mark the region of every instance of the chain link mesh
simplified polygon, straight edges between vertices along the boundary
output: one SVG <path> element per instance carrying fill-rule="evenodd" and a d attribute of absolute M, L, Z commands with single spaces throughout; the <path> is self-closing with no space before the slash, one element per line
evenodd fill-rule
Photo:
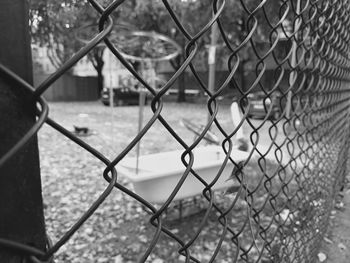
<path fill-rule="evenodd" d="M 349 135 L 349 52 L 350 4 L 347 0 L 259 1 L 238 1 L 242 9 L 240 25 L 243 33 L 241 39 L 232 40 L 230 25 L 226 24 L 224 13 L 231 6 L 229 1 L 213 1 L 211 10 L 213 14 L 206 24 L 194 34 L 190 34 L 169 1 L 161 1 L 178 29 L 185 38 L 185 58 L 181 66 L 163 86 L 158 90 L 145 80 L 124 58 L 108 37 L 113 27 L 112 13 L 128 1 L 114 1 L 105 9 L 96 0 L 89 0 L 92 7 L 100 14 L 99 25 L 100 32 L 60 68 L 35 89 L 22 81 L 19 77 L 1 64 L 0 73 L 16 81 L 20 87 L 30 90 L 39 104 L 36 124 L 0 161 L 1 166 L 12 156 L 46 123 L 106 164 L 103 175 L 108 185 L 95 202 L 74 225 L 58 242 L 51 244 L 46 252 L 7 240 L 1 240 L 1 245 L 14 248 L 29 255 L 33 262 L 43 262 L 51 258 L 85 222 L 112 191 L 122 191 L 142 205 L 149 214 L 147 219 L 154 228 L 152 240 L 146 245 L 138 262 L 145 262 L 157 245 L 163 234 L 179 244 L 178 256 L 187 262 L 202 262 L 194 253 L 196 241 L 207 226 L 213 222 L 218 226 L 217 239 L 209 257 L 209 262 L 217 262 L 221 250 L 229 248 L 232 257 L 226 260 L 230 262 L 314 262 L 326 231 L 336 195 L 344 181 L 348 157 Z M 60 77 L 91 50 L 102 42 L 153 96 L 150 106 L 153 115 L 129 145 L 111 160 L 63 127 L 48 116 L 48 105 L 41 96 Z M 158 206 L 147 201 L 120 182 L 116 166 L 140 141 L 158 120 L 183 149 L 182 160 L 185 170 L 172 193 L 162 205 Z M 207 97 L 208 122 L 192 144 L 188 144 L 173 128 L 162 115 L 163 99 L 179 77 L 186 72 L 191 72 L 201 90 Z M 202 183 L 202 195 L 206 201 L 205 211 L 191 238 L 185 239 L 172 231 L 166 224 L 168 212 L 174 208 L 174 197 L 191 175 Z M 219 38 L 226 53 L 219 58 L 226 61 L 227 78 L 213 92 L 202 79 L 195 65 L 195 56 L 202 47 L 199 43 L 210 31 L 215 22 L 219 26 Z M 194 151 L 210 129 L 215 126 L 220 131 L 222 152 L 226 157 L 212 182 L 205 182 L 193 167 L 195 156 Z M 222 94 L 233 88 L 237 92 L 243 117 L 242 122 L 231 132 L 226 132 L 218 115 Z M 233 193 L 225 196 L 225 203 L 212 189 L 225 166 L 233 163 L 232 179 L 238 187 Z M 231 155 L 235 146 L 235 134 L 244 125 L 248 125 L 252 131 L 249 136 L 249 156 L 243 161 L 237 162 Z M 250 95 L 258 91 L 262 92 L 265 117 L 258 125 L 249 116 L 253 103 Z M 268 101 L 273 101 L 279 110 L 279 115 L 269 119 L 272 110 Z M 262 128 L 267 126 L 268 136 L 262 136 Z M 264 25 L 267 34 L 262 34 L 260 25 Z"/>

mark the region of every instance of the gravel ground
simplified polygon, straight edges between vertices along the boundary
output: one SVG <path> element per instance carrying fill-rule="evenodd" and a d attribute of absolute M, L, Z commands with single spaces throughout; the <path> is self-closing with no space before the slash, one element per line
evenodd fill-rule
<path fill-rule="evenodd" d="M 80 217 L 98 197 L 107 186 L 107 182 L 102 177 L 104 165 L 78 146 L 45 124 L 38 134 L 41 159 L 42 178 L 47 232 L 54 243 L 58 241 L 64 234 Z M 155 228 L 148 222 L 150 217 L 142 208 L 139 203 L 116 188 L 108 197 L 94 214 L 56 254 L 56 262 L 99 262 L 111 262 L 115 263 L 136 262 L 138 258 L 147 248 L 149 243 L 155 232 Z M 137 134 L 138 127 L 138 107 L 132 106 L 117 107 L 112 109 L 104 106 L 98 102 L 83 103 L 50 103 L 50 117 L 69 130 L 73 130 L 73 125 L 87 127 L 92 131 L 92 135 L 81 138 L 109 158 L 113 159 L 120 153 Z M 207 118 L 206 107 L 196 104 L 181 104 L 169 103 L 164 105 L 162 115 L 174 129 L 187 143 L 191 143 L 194 135 L 180 124 L 180 118 L 190 118 L 194 123 L 203 124 Z M 142 140 L 141 147 L 141 154 L 152 153 L 169 150 L 182 149 L 179 145 L 158 121 L 152 127 Z M 192 247 L 193 255 L 207 262 L 217 245 L 218 236 L 223 230 L 217 222 L 215 215 L 211 215 L 210 220 Z M 179 248 L 178 243 L 162 235 L 148 262 L 180 262 L 185 259 L 177 254 Z M 199 223 L 203 214 L 199 213 L 182 221 L 172 221 L 166 226 L 185 240 L 189 240 Z M 227 262 L 234 256 L 235 249 L 230 241 L 225 239 L 217 259 L 222 263 Z M 231 221 L 238 229 L 246 214 L 246 208 L 244 202 L 240 202 L 235 209 Z M 219 112 L 218 118 L 228 132 L 232 131 L 232 127 L 228 105 L 223 105 Z M 262 135 L 263 148 L 270 144 L 265 127 L 261 127 L 259 131 Z M 256 164 L 247 168 L 249 173 L 254 177 L 258 168 Z M 152 112 L 146 107 L 144 119 L 144 123 L 151 118 Z M 123 178 L 118 178 L 119 182 L 132 190 L 130 183 Z M 263 203 L 266 197 L 263 192 L 257 199 L 257 204 Z M 222 197 L 222 205 L 226 205 L 225 200 L 232 198 L 228 195 Z M 244 129 L 248 135 L 251 130 L 245 123 Z M 128 156 L 135 156 L 135 150 L 131 150 Z M 265 217 L 267 221 L 271 218 L 268 211 Z M 248 236 L 242 240 L 247 240 L 246 246 L 250 245 Z M 218 130 L 213 129 L 214 133 L 220 137 Z M 272 164 L 269 169 L 276 169 Z M 252 184 L 260 182 L 251 181 Z M 252 255 L 257 252 L 252 250 Z"/>

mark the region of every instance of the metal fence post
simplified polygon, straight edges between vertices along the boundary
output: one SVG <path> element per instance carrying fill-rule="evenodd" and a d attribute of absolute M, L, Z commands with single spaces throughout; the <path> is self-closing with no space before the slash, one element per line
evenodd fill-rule
<path fill-rule="evenodd" d="M 46 242 L 42 198 L 37 138 L 33 137 L 22 149 L 0 168 L 0 239 L 9 240 L 32 246 L 44 250 Z M 32 66 L 29 31 L 28 1 L 18 0 L 1 0 L 0 5 L 0 62 L 13 71 L 26 81 L 32 84 Z M 35 122 L 35 102 L 30 99 L 31 94 L 6 78 L 5 74 L 0 74 L 0 156 L 4 155 L 23 135 Z M 0 245 L 0 262 L 24 262 L 23 259 L 26 255 L 22 252 L 7 245 Z"/>
<path fill-rule="evenodd" d="M 216 53 L 218 34 L 218 26 L 216 22 L 212 25 L 211 32 L 211 41 L 210 45 L 208 49 L 208 64 L 209 68 L 208 85 L 208 90 L 213 93 L 215 88 L 216 60 Z M 210 115 L 208 112 L 207 121 L 208 123 L 210 119 Z"/>

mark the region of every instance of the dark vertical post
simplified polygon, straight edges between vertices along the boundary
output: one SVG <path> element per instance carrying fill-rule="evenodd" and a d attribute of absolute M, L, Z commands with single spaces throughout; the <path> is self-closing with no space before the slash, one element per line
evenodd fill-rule
<path fill-rule="evenodd" d="M 35 137 L 12 158 L 0 168 L 0 238 L 14 241 L 33 246 L 39 249 L 45 249 L 45 231 L 42 198 L 37 138 Z M 0 0 L 0 62 L 28 82 L 32 84 L 32 64 L 30 47 L 28 5 L 28 0 Z M 23 135 L 35 123 L 35 102 L 31 100 L 29 92 L 10 82 L 4 75 L 0 73 L 0 156 L 4 155 Z M 23 262 L 24 255 L 19 251 L 13 250 L 0 246 L 0 262 Z"/>

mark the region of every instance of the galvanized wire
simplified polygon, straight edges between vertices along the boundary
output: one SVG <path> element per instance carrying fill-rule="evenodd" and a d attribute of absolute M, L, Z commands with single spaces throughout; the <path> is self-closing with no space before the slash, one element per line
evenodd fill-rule
<path fill-rule="evenodd" d="M 183 64 L 158 91 L 140 75 L 123 56 L 108 37 L 114 24 L 111 14 L 128 1 L 114 1 L 105 8 L 95 0 L 89 0 L 92 7 L 100 14 L 98 34 L 60 68 L 35 89 L 1 64 L 0 77 L 17 82 L 17 87 L 29 90 L 40 105 L 37 111 L 37 121 L 27 134 L 0 159 L 0 167 L 29 141 L 40 129 L 45 122 L 100 160 L 106 167 L 102 174 L 108 185 L 93 204 L 70 229 L 55 243 L 48 246 L 47 251 L 41 251 L 33 247 L 0 238 L 0 245 L 26 255 L 34 262 L 52 261 L 53 256 L 84 223 L 112 191 L 122 191 L 144 206 L 150 215 L 148 219 L 155 232 L 138 262 L 145 262 L 155 248 L 162 233 L 177 242 L 179 246 L 178 253 L 187 262 L 201 262 L 193 253 L 194 244 L 214 213 L 216 222 L 221 228 L 208 262 L 216 261 L 224 243 L 230 241 L 232 248 L 232 257 L 226 260 L 232 262 L 314 262 L 327 228 L 335 197 L 344 181 L 348 157 L 349 135 L 349 93 L 350 68 L 349 51 L 350 5 L 349 1 L 303 0 L 249 1 L 241 0 L 238 4 L 242 10 L 240 25 L 242 35 L 233 41 L 224 14 L 231 5 L 226 1 L 212 0 L 212 15 L 204 26 L 194 34 L 190 34 L 169 1 L 163 0 L 163 4 L 177 28 L 186 40 Z M 153 115 L 127 147 L 111 160 L 48 117 L 48 105 L 41 95 L 61 76 L 92 49 L 103 42 L 124 67 L 153 95 L 150 107 Z M 160 122 L 184 150 L 181 159 L 186 170 L 165 202 L 158 206 L 149 202 L 118 181 L 116 166 L 140 141 L 156 121 Z M 164 103 L 163 98 L 179 77 L 188 69 L 196 80 L 202 92 L 207 95 L 208 122 L 193 143 L 188 144 L 162 115 Z M 202 185 L 202 195 L 206 201 L 206 209 L 191 238 L 186 240 L 169 229 L 164 222 L 168 211 L 173 209 L 174 198 L 190 176 L 194 176 Z M 211 29 L 214 23 L 218 24 L 220 35 L 226 53 L 223 58 L 226 63 L 227 79 L 213 91 L 200 77 L 194 61 L 201 48 L 200 42 Z M 206 182 L 193 167 L 195 156 L 194 151 L 203 140 L 206 134 L 214 126 L 219 130 L 223 138 L 221 144 L 225 159 L 211 182 Z M 233 87 L 240 97 L 238 102 L 243 114 L 242 122 L 231 132 L 227 132 L 218 117 L 221 96 Z M 223 170 L 229 163 L 233 164 L 232 178 L 238 185 L 237 191 L 226 206 L 221 205 L 213 190 Z M 249 155 L 242 163 L 230 157 L 235 145 L 235 135 L 245 122 L 251 129 Z M 263 105 L 266 113 L 264 119 L 257 125 L 248 115 L 253 105 L 250 95 L 258 91 L 264 93 Z M 269 126 L 269 146 L 261 149 L 262 128 L 265 124 Z M 276 118 L 271 119 L 272 108 L 269 104 L 277 93 L 282 94 L 275 103 L 280 112 Z M 254 67 L 242 67 L 247 53 Z M 258 176 L 252 180 L 249 168 L 252 163 Z M 261 24 L 269 30 L 265 37 L 261 36 Z M 284 52 L 280 55 L 282 42 L 287 43 Z M 273 156 L 274 165 L 267 159 Z M 245 82 L 246 86 L 242 86 L 242 77 Z M 274 72 L 267 77 L 268 71 Z M 244 208 L 237 212 L 240 205 Z"/>

